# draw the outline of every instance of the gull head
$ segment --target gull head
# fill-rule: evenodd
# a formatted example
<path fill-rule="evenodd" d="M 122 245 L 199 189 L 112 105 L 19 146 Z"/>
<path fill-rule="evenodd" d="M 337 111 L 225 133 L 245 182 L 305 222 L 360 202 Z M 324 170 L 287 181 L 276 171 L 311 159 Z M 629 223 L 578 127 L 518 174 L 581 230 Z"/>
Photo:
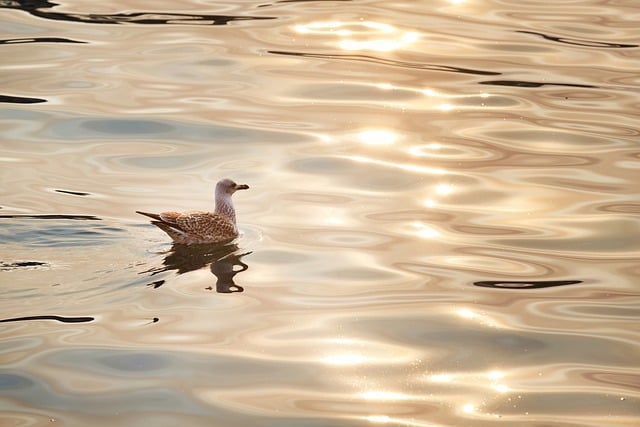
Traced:
<path fill-rule="evenodd" d="M 230 179 L 222 179 L 217 183 L 215 191 L 216 195 L 223 195 L 225 194 L 230 196 L 238 190 L 249 189 L 249 186 L 245 184 L 238 184 Z"/>

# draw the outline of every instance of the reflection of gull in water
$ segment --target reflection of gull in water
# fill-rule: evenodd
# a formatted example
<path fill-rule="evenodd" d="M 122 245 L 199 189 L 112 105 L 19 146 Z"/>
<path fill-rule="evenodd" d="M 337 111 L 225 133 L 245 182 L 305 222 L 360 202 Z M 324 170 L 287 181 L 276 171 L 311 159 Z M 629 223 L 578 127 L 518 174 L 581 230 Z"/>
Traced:
<path fill-rule="evenodd" d="M 242 292 L 244 288 L 234 283 L 234 275 L 250 268 L 241 259 L 252 252 L 238 254 L 239 247 L 235 244 L 213 245 L 193 245 L 189 246 L 174 244 L 163 260 L 163 265 L 144 272 L 149 273 L 153 276 L 166 271 L 175 270 L 178 274 L 182 274 L 201 269 L 210 263 L 210 270 L 217 277 L 216 286 L 216 292 L 223 293 Z M 164 284 L 164 279 L 151 284 L 156 288 Z M 210 287 L 205 289 L 214 289 Z"/>
<path fill-rule="evenodd" d="M 223 179 L 217 183 L 215 191 L 215 212 L 197 211 L 191 211 L 183 213 L 175 212 L 163 212 L 158 214 L 135 211 L 138 213 L 149 217 L 153 219 L 152 223 L 161 229 L 171 237 L 175 243 L 184 244 L 219 243 L 229 241 L 238 236 L 235 212 L 232 200 L 232 196 L 237 190 L 248 189 L 248 185 L 239 185 L 229 179 Z"/>
<path fill-rule="evenodd" d="M 236 285 L 233 279 L 236 274 L 249 268 L 247 264 L 241 261 L 242 257 L 251 253 L 250 252 L 239 255 L 232 253 L 210 264 L 210 268 L 213 274 L 217 277 L 216 286 L 216 292 L 223 293 L 244 292 L 243 286 Z M 235 269 L 236 264 L 241 267 L 239 269 Z"/>

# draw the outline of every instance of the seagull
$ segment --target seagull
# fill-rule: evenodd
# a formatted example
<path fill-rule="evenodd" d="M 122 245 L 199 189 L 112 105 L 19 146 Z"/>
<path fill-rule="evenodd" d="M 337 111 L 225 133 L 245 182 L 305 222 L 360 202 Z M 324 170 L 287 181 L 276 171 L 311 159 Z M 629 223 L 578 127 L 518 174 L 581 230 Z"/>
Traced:
<path fill-rule="evenodd" d="M 227 242 L 232 240 L 238 236 L 235 211 L 232 200 L 232 195 L 238 190 L 249 189 L 248 185 L 236 183 L 229 179 L 222 179 L 216 184 L 215 193 L 215 207 L 214 212 L 202 211 L 190 211 L 182 213 L 170 211 L 158 214 L 136 211 L 136 213 L 152 218 L 152 223 L 170 236 L 175 243 L 188 245 L 195 244 L 209 244 Z"/>

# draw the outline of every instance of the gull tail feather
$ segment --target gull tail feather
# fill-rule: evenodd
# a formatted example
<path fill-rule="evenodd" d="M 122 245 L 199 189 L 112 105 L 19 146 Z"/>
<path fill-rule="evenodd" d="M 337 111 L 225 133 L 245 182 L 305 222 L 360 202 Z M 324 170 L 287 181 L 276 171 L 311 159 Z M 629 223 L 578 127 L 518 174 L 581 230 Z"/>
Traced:
<path fill-rule="evenodd" d="M 134 211 L 137 213 L 151 218 L 158 221 L 163 221 L 161 217 L 157 214 L 144 212 L 140 211 Z"/>

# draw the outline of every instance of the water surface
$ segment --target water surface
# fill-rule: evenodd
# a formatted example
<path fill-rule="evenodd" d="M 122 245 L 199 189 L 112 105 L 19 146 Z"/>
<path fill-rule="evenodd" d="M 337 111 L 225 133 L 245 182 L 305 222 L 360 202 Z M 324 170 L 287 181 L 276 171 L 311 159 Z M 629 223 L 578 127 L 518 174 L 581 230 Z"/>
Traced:
<path fill-rule="evenodd" d="M 0 425 L 256 426 L 630 426 L 640 422 L 638 257 L 639 249 L 638 63 L 637 5 L 633 1 L 549 3 L 504 1 L 357 1 L 116 2 L 96 3 L 4 1 L 0 37 L 4 85 L 0 91 L 2 196 L 0 200 Z M 134 211 L 212 209 L 214 183 L 225 176 L 252 187 L 234 196 L 242 236 L 229 246 L 180 248 Z"/>

